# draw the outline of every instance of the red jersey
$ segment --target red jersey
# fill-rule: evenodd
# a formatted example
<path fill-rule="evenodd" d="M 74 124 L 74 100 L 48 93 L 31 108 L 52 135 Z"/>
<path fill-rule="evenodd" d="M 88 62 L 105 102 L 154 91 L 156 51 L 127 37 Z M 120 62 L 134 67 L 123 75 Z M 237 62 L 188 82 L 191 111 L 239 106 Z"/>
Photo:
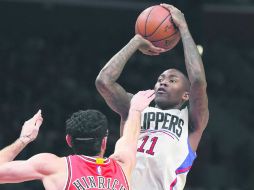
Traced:
<path fill-rule="evenodd" d="M 109 158 L 105 159 L 98 159 L 96 164 L 96 158 L 80 155 L 71 155 L 66 158 L 68 165 L 68 178 L 67 183 L 65 186 L 65 190 L 104 190 L 129 190 L 129 186 L 124 173 L 120 165 L 114 160 Z"/>

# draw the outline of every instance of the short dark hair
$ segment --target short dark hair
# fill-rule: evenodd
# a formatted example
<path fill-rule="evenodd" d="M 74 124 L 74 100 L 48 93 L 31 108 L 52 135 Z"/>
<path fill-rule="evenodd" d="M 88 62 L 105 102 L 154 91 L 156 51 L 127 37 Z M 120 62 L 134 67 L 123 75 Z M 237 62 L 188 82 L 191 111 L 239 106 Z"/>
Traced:
<path fill-rule="evenodd" d="M 81 154 L 89 156 L 95 156 L 99 154 L 101 150 L 102 139 L 107 135 L 108 128 L 108 124 L 106 116 L 104 114 L 97 110 L 95 110 L 89 109 L 85 111 L 81 110 L 72 114 L 70 118 L 66 120 L 66 133 L 71 136 L 71 138 L 72 148 L 75 154 Z"/>

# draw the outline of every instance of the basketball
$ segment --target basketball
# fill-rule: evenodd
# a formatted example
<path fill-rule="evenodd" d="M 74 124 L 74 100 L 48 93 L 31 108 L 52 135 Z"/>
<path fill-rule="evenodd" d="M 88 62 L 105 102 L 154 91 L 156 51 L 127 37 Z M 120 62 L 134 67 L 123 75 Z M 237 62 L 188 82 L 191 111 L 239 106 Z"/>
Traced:
<path fill-rule="evenodd" d="M 142 12 L 141 12 L 136 21 L 135 28 L 135 33 L 140 35 L 151 42 L 154 46 L 166 49 L 166 50 L 170 50 L 176 46 L 180 39 L 180 34 L 171 17 L 171 15 L 169 11 L 163 7 L 159 5 L 157 5 L 149 7 Z"/>

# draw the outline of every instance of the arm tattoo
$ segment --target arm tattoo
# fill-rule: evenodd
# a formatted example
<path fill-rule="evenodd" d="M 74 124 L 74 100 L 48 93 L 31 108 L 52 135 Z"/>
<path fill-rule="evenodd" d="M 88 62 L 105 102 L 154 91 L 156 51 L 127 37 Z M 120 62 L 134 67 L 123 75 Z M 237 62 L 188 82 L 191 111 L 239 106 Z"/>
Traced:
<path fill-rule="evenodd" d="M 118 79 L 125 65 L 132 55 L 137 51 L 138 47 L 138 42 L 134 39 L 133 39 L 124 47 L 115 55 L 114 55 L 104 67 L 101 72 L 101 73 L 103 72 L 104 73 L 102 77 L 104 78 L 102 79 L 112 83 L 113 83 Z"/>
<path fill-rule="evenodd" d="M 196 81 L 202 82 L 205 84 L 206 82 L 204 69 L 202 60 L 195 43 L 190 33 L 187 28 L 187 30 L 181 31 L 181 35 L 184 49 L 185 61 L 189 79 L 191 83 L 195 82 Z"/>

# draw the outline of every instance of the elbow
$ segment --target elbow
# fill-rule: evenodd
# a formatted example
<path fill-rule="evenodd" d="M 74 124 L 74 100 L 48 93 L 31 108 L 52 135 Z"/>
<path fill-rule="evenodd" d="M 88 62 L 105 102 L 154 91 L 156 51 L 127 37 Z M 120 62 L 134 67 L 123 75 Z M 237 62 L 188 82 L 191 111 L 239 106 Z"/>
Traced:
<path fill-rule="evenodd" d="M 110 80 L 110 76 L 109 73 L 104 70 L 106 69 L 102 69 L 98 75 L 95 81 L 96 88 L 97 87 L 103 87 L 111 84 L 113 82 Z"/>
<path fill-rule="evenodd" d="M 95 87 L 96 85 L 97 89 L 102 87 L 106 84 L 105 83 L 103 79 L 100 75 L 101 74 L 99 74 L 96 79 L 95 82 Z"/>
<path fill-rule="evenodd" d="M 100 77 L 100 75 L 98 75 L 95 81 L 95 85 L 97 89 L 97 90 L 101 91 L 100 90 L 105 88 L 107 85 L 103 79 L 104 78 Z"/>
<path fill-rule="evenodd" d="M 109 90 L 111 84 L 110 83 L 110 82 L 99 75 L 98 75 L 95 81 L 95 85 L 98 91 L 102 93 L 106 91 L 108 91 L 108 88 Z"/>

